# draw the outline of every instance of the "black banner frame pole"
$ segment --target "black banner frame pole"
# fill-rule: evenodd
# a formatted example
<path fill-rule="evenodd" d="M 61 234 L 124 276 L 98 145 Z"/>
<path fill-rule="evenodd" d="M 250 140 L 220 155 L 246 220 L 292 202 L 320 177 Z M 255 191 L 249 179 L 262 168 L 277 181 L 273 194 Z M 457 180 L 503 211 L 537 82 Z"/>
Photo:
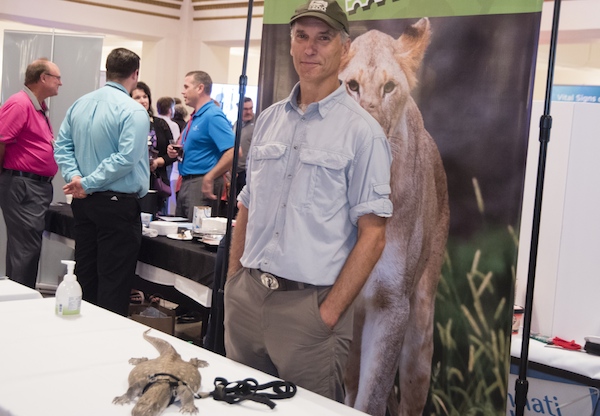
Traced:
<path fill-rule="evenodd" d="M 527 380 L 528 358 L 535 278 L 537 259 L 542 200 L 547 151 L 552 123 L 552 118 L 550 114 L 551 98 L 558 34 L 558 30 L 561 0 L 554 0 L 554 8 L 549 53 L 549 58 L 544 108 L 544 112 L 540 119 L 540 132 L 539 139 L 540 143 L 533 220 L 526 293 L 523 322 L 523 330 L 519 369 L 519 376 L 515 384 L 515 403 L 517 416 L 523 416 L 527 400 L 527 394 L 529 385 Z"/>
<path fill-rule="evenodd" d="M 234 150 L 231 172 L 230 188 L 228 198 L 226 232 L 224 238 L 223 262 L 220 272 L 220 278 L 214 281 L 219 284 L 213 286 L 213 291 L 217 291 L 216 298 L 217 300 L 216 305 L 211 305 L 211 315 L 214 311 L 214 317 L 211 317 L 211 325 L 214 325 L 214 336 L 213 345 L 206 346 L 211 350 L 225 356 L 225 351 L 220 349 L 223 347 L 221 344 L 223 337 L 223 309 L 224 287 L 228 268 L 231 239 L 232 224 L 236 211 L 237 192 L 236 185 L 237 168 L 238 164 L 242 125 L 242 116 L 247 83 L 247 66 L 253 6 L 253 0 L 248 0 L 248 7 L 246 23 L 246 28 L 242 66 L 242 70 L 239 80 L 239 93 L 238 112 L 236 124 Z"/>

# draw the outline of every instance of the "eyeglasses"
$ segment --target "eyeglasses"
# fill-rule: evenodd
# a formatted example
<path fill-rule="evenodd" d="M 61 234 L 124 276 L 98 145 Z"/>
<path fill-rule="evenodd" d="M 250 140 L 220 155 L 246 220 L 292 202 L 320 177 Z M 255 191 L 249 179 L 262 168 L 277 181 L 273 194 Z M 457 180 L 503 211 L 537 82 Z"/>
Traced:
<path fill-rule="evenodd" d="M 61 76 L 56 75 L 45 72 L 47 73 L 44 74 L 55 78 L 59 81 L 61 81 Z"/>

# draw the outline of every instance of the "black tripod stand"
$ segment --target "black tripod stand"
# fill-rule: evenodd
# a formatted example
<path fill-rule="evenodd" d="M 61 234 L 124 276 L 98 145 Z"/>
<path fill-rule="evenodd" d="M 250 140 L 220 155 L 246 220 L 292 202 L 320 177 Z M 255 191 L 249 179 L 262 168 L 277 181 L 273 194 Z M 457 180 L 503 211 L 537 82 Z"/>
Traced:
<path fill-rule="evenodd" d="M 533 306 L 533 299 L 538 247 L 542 197 L 543 191 L 547 151 L 552 123 L 552 118 L 550 114 L 551 95 L 555 62 L 555 58 L 558 34 L 558 28 L 561 0 L 555 0 L 550 45 L 549 59 L 545 98 L 544 111 L 540 119 L 540 134 L 539 138 L 540 144 L 534 208 L 527 283 L 523 322 L 523 334 L 519 367 L 519 376 L 515 385 L 516 416 L 523 416 L 527 401 L 528 383 L 527 379 L 528 358 L 531 324 L 531 318 Z"/>
<path fill-rule="evenodd" d="M 253 5 L 253 0 L 249 0 L 248 5 L 245 40 L 242 67 L 242 72 L 239 79 L 239 98 L 235 137 L 234 152 L 231 172 L 232 176 L 228 200 L 227 222 L 226 233 L 219 247 L 217 257 L 217 265 L 221 264 L 220 270 L 215 270 L 215 279 L 213 285 L 213 292 L 211 309 L 209 321 L 209 326 L 205 340 L 204 347 L 218 354 L 225 355 L 224 344 L 224 329 L 223 325 L 224 299 L 224 287 L 229 259 L 229 250 L 231 242 L 232 221 L 235 215 L 236 199 L 237 194 L 235 177 L 238 164 L 240 143 L 242 124 L 242 115 L 247 83 L 247 65 Z"/>

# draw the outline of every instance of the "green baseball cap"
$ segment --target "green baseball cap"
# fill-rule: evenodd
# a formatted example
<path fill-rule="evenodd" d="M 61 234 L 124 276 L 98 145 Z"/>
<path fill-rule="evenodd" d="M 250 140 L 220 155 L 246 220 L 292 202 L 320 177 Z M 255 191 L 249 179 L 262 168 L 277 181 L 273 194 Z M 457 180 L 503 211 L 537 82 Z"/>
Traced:
<path fill-rule="evenodd" d="M 349 34 L 348 19 L 346 14 L 339 5 L 336 0 L 309 0 L 307 3 L 302 5 L 296 9 L 294 14 L 290 20 L 290 24 L 302 17 L 314 17 L 322 20 L 328 24 L 331 27 L 338 30 L 343 30 Z"/>

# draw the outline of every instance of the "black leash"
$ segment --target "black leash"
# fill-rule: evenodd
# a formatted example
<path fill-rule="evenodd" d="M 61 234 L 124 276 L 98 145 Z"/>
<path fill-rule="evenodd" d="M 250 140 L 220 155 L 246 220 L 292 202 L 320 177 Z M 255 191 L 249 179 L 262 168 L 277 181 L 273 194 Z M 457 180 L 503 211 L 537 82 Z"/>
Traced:
<path fill-rule="evenodd" d="M 167 373 L 157 373 L 152 375 L 148 376 L 148 382 L 145 387 L 144 387 L 140 396 L 142 395 L 154 384 L 160 383 L 161 384 L 168 384 L 170 388 L 171 393 L 171 397 L 169 405 L 173 404 L 177 396 L 177 388 L 182 385 L 189 389 L 193 395 L 196 400 L 202 397 L 196 393 L 195 393 L 187 383 L 179 378 L 171 374 Z"/>
<path fill-rule="evenodd" d="M 290 398 L 296 394 L 297 388 L 294 383 L 285 381 L 274 381 L 263 384 L 258 384 L 257 380 L 250 378 L 234 382 L 228 382 L 225 378 L 217 377 L 214 381 L 215 390 L 208 394 L 218 401 L 224 401 L 230 404 L 235 404 L 245 400 L 249 400 L 264 404 L 272 409 L 277 405 L 271 400 L 276 400 Z M 272 388 L 274 393 L 260 392 Z"/>

